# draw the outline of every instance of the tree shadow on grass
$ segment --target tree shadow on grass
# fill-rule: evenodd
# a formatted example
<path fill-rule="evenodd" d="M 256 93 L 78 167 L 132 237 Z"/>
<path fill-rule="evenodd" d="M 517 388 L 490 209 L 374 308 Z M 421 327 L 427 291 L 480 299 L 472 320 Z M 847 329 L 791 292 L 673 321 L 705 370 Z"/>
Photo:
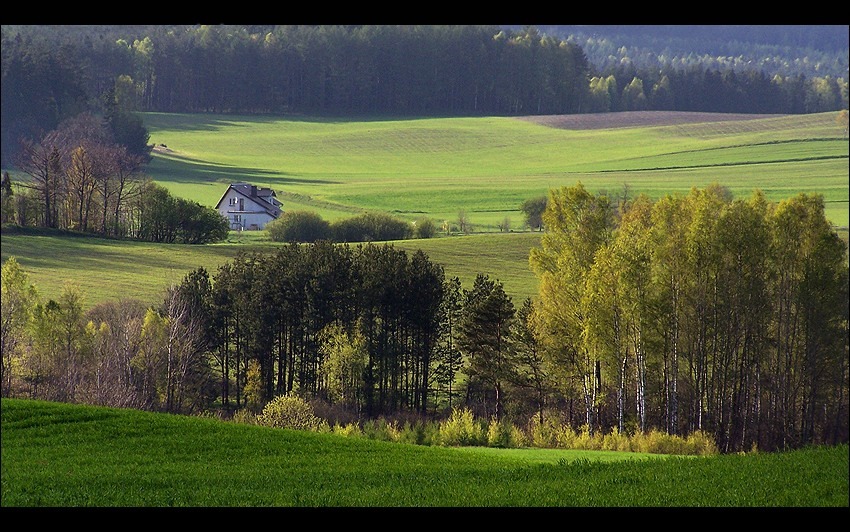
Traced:
<path fill-rule="evenodd" d="M 171 153 L 155 156 L 144 172 L 157 182 L 180 183 L 224 183 L 261 180 L 266 183 L 284 184 L 339 184 L 339 182 L 328 180 L 296 178 L 285 172 L 264 169 L 233 166 L 187 158 L 178 154 Z"/>

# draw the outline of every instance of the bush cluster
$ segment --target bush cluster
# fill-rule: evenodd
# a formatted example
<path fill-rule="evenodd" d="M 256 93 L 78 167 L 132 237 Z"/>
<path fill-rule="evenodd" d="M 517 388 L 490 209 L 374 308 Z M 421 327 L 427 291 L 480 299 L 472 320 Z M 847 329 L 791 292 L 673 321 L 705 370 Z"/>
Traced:
<path fill-rule="evenodd" d="M 277 397 L 265 405 L 262 412 L 257 418 L 258 424 L 271 427 L 320 432 L 329 432 L 330 428 L 327 422 L 314 414 L 312 406 L 308 402 L 294 394 L 285 394 Z"/>
<path fill-rule="evenodd" d="M 301 211 L 295 210 L 285 212 L 277 219 L 267 224 L 266 229 L 271 240 L 278 242 L 298 242 L 311 243 L 323 240 L 331 240 L 331 225 L 317 213 L 310 211 Z"/>
<path fill-rule="evenodd" d="M 574 450 L 600 450 L 657 454 L 710 456 L 718 454 L 718 448 L 709 434 L 698 430 L 685 438 L 658 431 L 628 433 L 619 431 L 615 426 L 608 433 L 597 432 L 592 435 L 586 425 L 576 429 L 552 419 L 541 422 L 537 415 L 531 419 L 526 430 L 505 419 L 492 418 L 488 421 L 475 418 L 471 410 L 464 408 L 454 408 L 448 420 L 432 422 L 404 422 L 383 418 L 359 422 L 336 423 L 331 427 L 328 422 L 314 415 L 312 407 L 304 400 L 293 395 L 279 396 L 267 405 L 260 416 L 255 416 L 245 413 L 233 416 L 233 421 L 251 424 L 332 433 L 343 436 L 364 437 L 373 440 L 431 446 L 482 446 L 498 448 L 522 448 L 526 447 Z"/>
<path fill-rule="evenodd" d="M 317 213 L 310 211 L 295 210 L 285 212 L 277 219 L 267 225 L 266 229 L 271 240 L 278 242 L 287 242 L 312 243 L 324 240 L 347 243 L 358 242 L 387 241 L 407 239 L 412 237 L 421 238 L 431 238 L 436 232 L 436 227 L 433 221 L 427 218 L 421 218 L 413 224 L 385 213 L 365 213 L 331 223 L 325 220 Z"/>
<path fill-rule="evenodd" d="M 488 444 L 488 434 L 480 422 L 474 418 L 473 413 L 468 409 L 455 408 L 448 420 L 440 424 L 439 437 L 440 435 L 440 444 L 446 446 L 482 446 Z"/>

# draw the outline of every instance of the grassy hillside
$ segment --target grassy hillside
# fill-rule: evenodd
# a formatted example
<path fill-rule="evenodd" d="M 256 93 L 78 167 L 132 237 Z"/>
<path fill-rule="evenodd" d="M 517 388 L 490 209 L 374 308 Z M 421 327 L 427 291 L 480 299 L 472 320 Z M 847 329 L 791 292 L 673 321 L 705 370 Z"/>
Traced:
<path fill-rule="evenodd" d="M 227 243 L 202 246 L 129 242 L 45 231 L 6 231 L 2 235 L 1 262 L 14 255 L 44 299 L 57 299 L 66 282 L 78 285 L 85 297 L 84 305 L 88 308 L 98 303 L 119 298 L 135 298 L 149 304 L 159 304 L 164 296 L 164 289 L 171 284 L 180 282 L 187 273 L 202 266 L 212 275 L 220 265 L 236 256 L 240 251 L 267 250 L 279 245 L 268 240 L 263 231 L 239 235 L 235 232 Z M 537 279 L 528 266 L 528 251 L 539 242 L 540 233 L 481 234 L 393 242 L 392 245 L 411 254 L 418 249 L 425 251 L 432 262 L 443 265 L 447 279 L 456 276 L 469 288 L 479 271 L 501 281 L 517 306 L 527 297 L 534 297 L 537 292 Z"/>
<path fill-rule="evenodd" d="M 157 150 L 149 173 L 177 194 L 214 206 L 228 182 L 246 180 L 275 189 L 288 209 L 309 208 L 332 220 L 365 210 L 389 211 L 413 219 L 424 214 L 438 221 L 455 220 L 462 209 L 477 230 L 492 231 L 508 216 L 515 228 L 523 223 L 519 209 L 523 200 L 544 194 L 550 189 L 582 182 L 592 191 L 647 193 L 654 198 L 717 182 L 730 188 L 738 196 L 749 196 L 754 188 L 762 189 L 771 201 L 779 201 L 799 192 L 823 193 L 831 220 L 839 226 L 848 226 L 848 143 L 834 113 L 782 116 L 650 112 L 525 118 L 439 118 L 394 120 L 302 119 L 216 115 L 145 114 L 145 121 Z"/>
<path fill-rule="evenodd" d="M 311 209 L 331 221 L 367 210 L 387 211 L 412 220 L 424 215 L 438 222 L 456 220 L 460 210 L 465 212 L 476 234 L 393 243 L 404 250 L 423 249 L 433 261 L 444 265 L 447 277 L 458 276 L 468 287 L 479 271 L 501 281 L 516 304 L 537 294 L 537 279 L 528 267 L 528 254 L 541 235 L 528 232 L 496 233 L 497 227 L 507 216 L 513 229 L 520 230 L 524 219 L 519 209 L 523 200 L 545 194 L 551 187 L 572 186 L 580 179 L 591 191 L 646 193 L 654 198 L 718 182 L 739 196 L 749 196 L 756 187 L 778 202 L 800 192 L 823 193 L 828 218 L 843 228 L 838 232 L 847 240 L 848 210 L 848 144 L 832 113 L 796 116 L 770 116 L 699 113 L 634 112 L 628 113 L 510 118 L 480 118 L 363 120 L 158 114 L 144 115 L 156 148 L 149 173 L 178 195 L 214 206 L 229 182 L 244 180 L 275 189 L 287 209 Z M 2 233 L 2 260 L 15 255 L 45 297 L 56 297 L 66 280 L 81 286 L 89 305 L 118 297 L 134 297 L 153 304 L 159 302 L 167 284 L 178 282 L 192 269 L 202 266 L 211 272 L 240 251 L 273 246 L 263 232 L 234 235 L 228 242 L 204 247 L 124 242 L 94 238 L 67 238 L 44 232 Z"/>
<path fill-rule="evenodd" d="M 430 447 L 370 440 L 365 438 L 271 428 L 200 418 L 139 411 L 3 398 L 2 407 L 2 507 L 168 507 L 296 506 L 317 507 L 848 507 L 848 446 L 782 453 L 696 457 L 667 457 L 608 451 L 587 451 Z"/>

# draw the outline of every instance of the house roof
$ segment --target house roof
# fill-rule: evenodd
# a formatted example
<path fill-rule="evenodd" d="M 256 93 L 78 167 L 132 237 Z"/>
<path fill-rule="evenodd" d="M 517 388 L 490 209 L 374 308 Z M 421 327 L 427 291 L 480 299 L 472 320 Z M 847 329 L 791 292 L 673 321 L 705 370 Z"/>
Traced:
<path fill-rule="evenodd" d="M 243 183 L 232 183 L 222 195 L 216 205 L 216 209 L 218 209 L 229 191 L 232 190 L 238 194 L 252 201 L 268 213 L 271 217 L 275 218 L 279 217 L 282 212 L 280 208 L 269 200 L 276 196 L 275 192 L 269 188 L 261 188 L 251 184 L 242 182 Z"/>

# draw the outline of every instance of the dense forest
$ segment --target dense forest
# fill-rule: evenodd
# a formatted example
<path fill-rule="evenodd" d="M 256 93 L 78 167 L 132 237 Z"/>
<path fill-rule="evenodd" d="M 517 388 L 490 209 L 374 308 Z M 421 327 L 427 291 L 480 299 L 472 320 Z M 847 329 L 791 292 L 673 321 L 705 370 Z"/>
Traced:
<path fill-rule="evenodd" d="M 651 55 L 638 45 L 610 48 L 616 41 L 576 33 L 565 37 L 552 28 L 544 32 L 535 27 L 463 26 L 15 26 L 2 26 L 2 157 L 7 168 L 21 138 L 38 139 L 64 120 L 85 111 L 100 115 L 141 111 L 186 112 L 343 114 L 348 115 L 524 115 L 646 110 L 667 110 L 758 113 L 805 113 L 837 110 L 848 107 L 846 43 L 843 51 L 834 26 L 806 30 L 829 48 L 819 51 L 803 40 L 798 47 L 774 45 L 756 59 L 745 58 L 729 42 L 723 52 L 737 56 L 715 56 L 696 49 L 700 40 L 686 41 L 695 49 L 687 54 L 671 48 Z M 707 37 L 710 28 L 692 32 Z M 789 35 L 788 31 L 773 30 L 778 35 Z"/>
<path fill-rule="evenodd" d="M 537 26 L 541 32 L 574 42 L 583 48 L 591 64 L 604 73 L 612 72 L 624 64 L 629 64 L 642 71 L 655 68 L 701 66 L 709 69 L 742 71 L 761 70 L 771 77 L 776 75 L 791 76 L 847 78 L 850 40 L 850 27 L 843 25 L 635 25 L 609 25 Z M 511 26 L 518 30 L 521 26 Z"/>
<path fill-rule="evenodd" d="M 28 397 L 184 413 L 258 411 L 273 398 L 293 392 L 322 406 L 325 417 L 342 424 L 373 419 L 439 419 L 456 407 L 525 428 L 551 423 L 607 434 L 659 431 L 673 435 L 710 434 L 721 451 L 775 450 L 848 440 L 848 276 L 846 247 L 824 216 L 822 197 L 802 194 L 774 205 L 757 192 L 747 199 L 735 199 L 720 185 L 651 201 L 643 195 L 624 201 L 590 193 L 580 184 L 551 191 L 542 217 L 547 230 L 529 258 L 541 285 L 539 297 L 515 304 L 498 281 L 480 273 L 468 289 L 420 251 L 410 255 L 387 244 L 285 244 L 272 252 L 243 254 L 211 273 L 200 267 L 169 289 L 157 309 L 125 297 L 83 311 L 80 291 L 71 286 L 45 302 L 13 257 L 3 265 L 2 396 Z"/>

